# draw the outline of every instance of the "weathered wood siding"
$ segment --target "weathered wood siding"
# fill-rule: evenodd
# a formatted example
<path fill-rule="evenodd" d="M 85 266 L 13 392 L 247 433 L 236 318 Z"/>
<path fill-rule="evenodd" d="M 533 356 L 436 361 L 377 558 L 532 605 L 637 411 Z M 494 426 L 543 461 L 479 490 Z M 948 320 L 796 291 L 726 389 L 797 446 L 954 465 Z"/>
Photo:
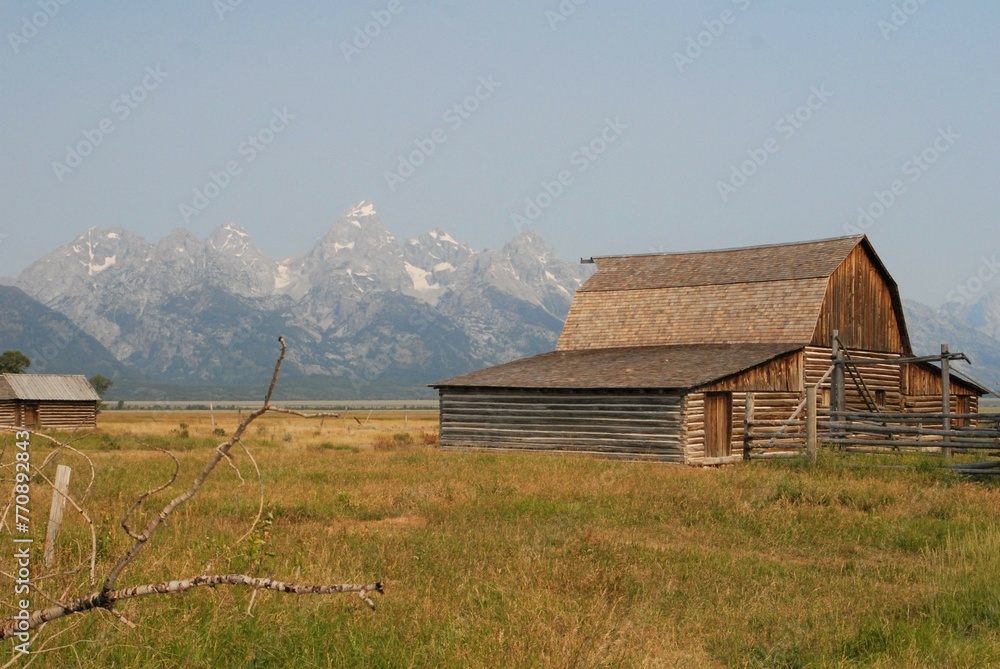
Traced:
<path fill-rule="evenodd" d="M 811 343 L 818 346 L 829 346 L 833 330 L 838 330 L 842 341 L 848 349 L 894 353 L 904 353 L 902 326 L 895 307 L 891 288 L 863 246 L 859 244 L 835 271 L 830 278 Z"/>
<path fill-rule="evenodd" d="M 723 391 L 736 392 L 759 391 L 784 391 L 791 392 L 804 391 L 803 378 L 804 352 L 798 351 L 773 360 L 700 389 L 707 392 Z"/>
<path fill-rule="evenodd" d="M 932 370 L 918 364 L 909 364 L 904 366 L 902 380 L 903 384 L 902 389 L 904 395 L 920 396 L 925 395 L 936 395 L 940 401 L 943 391 L 941 374 L 940 370 Z M 978 391 L 971 386 L 967 385 L 955 376 L 951 376 L 949 384 L 951 395 L 978 396 Z"/>
<path fill-rule="evenodd" d="M 683 462 L 682 431 L 682 398 L 679 393 L 662 391 L 588 391 L 474 388 L 457 387 L 440 389 L 441 424 L 440 443 L 447 447 L 499 448 L 581 452 L 646 457 Z"/>

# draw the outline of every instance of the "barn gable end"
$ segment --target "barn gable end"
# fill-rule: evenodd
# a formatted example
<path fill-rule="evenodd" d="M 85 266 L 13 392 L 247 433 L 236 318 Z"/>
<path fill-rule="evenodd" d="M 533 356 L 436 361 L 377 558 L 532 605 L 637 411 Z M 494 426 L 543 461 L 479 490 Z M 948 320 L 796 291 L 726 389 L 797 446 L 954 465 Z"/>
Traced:
<path fill-rule="evenodd" d="M 815 346 L 829 347 L 833 331 L 838 331 L 843 344 L 851 349 L 902 354 L 911 354 L 897 286 L 882 265 L 866 239 L 859 242 L 830 276 L 811 342 Z"/>

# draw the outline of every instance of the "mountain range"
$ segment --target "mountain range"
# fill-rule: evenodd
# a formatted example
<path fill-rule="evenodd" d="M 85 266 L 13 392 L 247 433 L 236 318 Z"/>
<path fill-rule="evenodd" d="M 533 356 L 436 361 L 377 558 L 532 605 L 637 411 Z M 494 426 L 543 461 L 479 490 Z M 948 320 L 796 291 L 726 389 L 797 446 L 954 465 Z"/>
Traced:
<path fill-rule="evenodd" d="M 433 396 L 427 382 L 554 349 L 575 290 L 589 277 L 593 266 L 562 261 L 534 230 L 524 231 L 500 249 L 476 251 L 439 228 L 412 240 L 399 240 L 384 228 L 372 202 L 362 202 L 339 218 L 309 251 L 277 261 L 258 249 L 244 230 L 233 224 L 221 225 L 205 240 L 179 228 L 154 244 L 123 228 L 94 228 L 28 266 L 10 286 L 0 286 L 0 347 L 23 350 L 34 361 L 31 371 L 103 374 L 116 380 L 109 397 L 133 399 L 241 399 L 258 397 L 272 370 L 280 334 L 289 346 L 279 394 L 282 399 L 416 398 Z M 988 384 L 1000 385 L 1000 293 L 987 293 L 963 309 L 938 310 L 910 301 L 904 303 L 911 339 L 918 353 L 937 353 L 941 341 L 969 354 L 976 364 L 973 373 Z"/>
<path fill-rule="evenodd" d="M 13 285 L 33 300 L 75 324 L 88 340 L 96 340 L 120 366 L 114 395 L 153 399 L 182 394 L 188 399 L 228 389 L 229 396 L 258 395 L 272 368 L 279 334 L 289 343 L 282 386 L 286 397 L 427 397 L 426 382 L 553 349 L 576 288 L 589 276 L 590 268 L 560 260 L 535 231 L 523 232 L 499 250 L 476 251 L 439 229 L 410 240 L 399 240 L 384 228 L 371 202 L 363 202 L 342 216 L 310 250 L 285 260 L 273 260 L 256 247 L 246 232 L 233 224 L 222 225 L 204 241 L 179 228 L 154 244 L 127 230 L 93 228 L 27 267 Z M 7 349 L 31 342 L 4 331 Z"/>

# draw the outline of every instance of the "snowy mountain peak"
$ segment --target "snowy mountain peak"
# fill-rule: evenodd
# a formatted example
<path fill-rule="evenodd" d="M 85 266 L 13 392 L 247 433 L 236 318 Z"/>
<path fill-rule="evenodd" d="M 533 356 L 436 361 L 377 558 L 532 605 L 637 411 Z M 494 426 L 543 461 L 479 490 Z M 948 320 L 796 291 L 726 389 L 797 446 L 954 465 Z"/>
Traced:
<path fill-rule="evenodd" d="M 241 257 L 253 248 L 249 234 L 244 230 L 238 226 L 232 223 L 226 223 L 215 230 L 209 238 L 208 243 L 209 248 L 222 252 L 226 252 L 237 257 Z"/>
<path fill-rule="evenodd" d="M 377 215 L 373 202 L 365 200 L 363 200 L 350 211 L 345 214 L 344 218 L 348 220 L 355 220 Z"/>

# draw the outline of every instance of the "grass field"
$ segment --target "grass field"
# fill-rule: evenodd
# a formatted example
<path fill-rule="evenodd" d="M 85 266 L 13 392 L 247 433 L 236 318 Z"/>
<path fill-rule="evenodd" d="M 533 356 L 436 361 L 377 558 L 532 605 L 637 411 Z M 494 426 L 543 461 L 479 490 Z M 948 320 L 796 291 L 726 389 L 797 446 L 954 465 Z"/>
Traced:
<path fill-rule="evenodd" d="M 252 593 L 227 587 L 133 600 L 118 608 L 138 629 L 132 629 L 102 610 L 58 620 L 37 632 L 30 667 L 984 667 L 1000 665 L 1000 494 L 989 482 L 961 480 L 921 460 L 904 470 L 873 467 L 878 461 L 824 453 L 815 468 L 796 460 L 707 469 L 567 456 L 443 451 L 434 446 L 435 413 L 363 412 L 321 422 L 270 414 L 253 425 L 245 441 L 263 471 L 267 520 L 247 541 L 232 547 L 257 512 L 258 492 L 252 463 L 239 451 L 233 467 L 222 465 L 199 495 L 172 516 L 121 585 L 133 585 L 204 573 L 246 572 L 305 582 L 386 582 L 374 613 L 354 596 L 296 596 L 270 592 Z M 154 448 L 171 448 L 182 464 L 178 485 L 143 505 L 147 512 L 186 486 L 223 436 L 212 435 L 209 412 L 127 412 L 102 413 L 100 432 L 74 443 L 92 458 L 98 475 L 85 505 L 98 527 L 99 575 L 130 542 L 117 523 L 138 494 L 168 478 L 173 462 Z M 74 568 L 91 542 L 84 522 L 70 509 L 60 542 L 59 569 Z M 36 481 L 32 504 L 37 566 L 51 493 Z M 88 588 L 80 572 L 37 584 L 53 599 Z M 71 492 L 80 497 L 89 481 L 89 467 L 81 457 L 66 453 L 58 458 L 75 469 Z M 216 427 L 230 435 L 238 416 L 215 412 Z M 2 461 L 8 482 L 13 440 L 7 437 Z M 12 573 L 11 550 L 0 549 L 0 570 Z M 38 464 L 49 449 L 36 439 L 33 457 Z"/>

